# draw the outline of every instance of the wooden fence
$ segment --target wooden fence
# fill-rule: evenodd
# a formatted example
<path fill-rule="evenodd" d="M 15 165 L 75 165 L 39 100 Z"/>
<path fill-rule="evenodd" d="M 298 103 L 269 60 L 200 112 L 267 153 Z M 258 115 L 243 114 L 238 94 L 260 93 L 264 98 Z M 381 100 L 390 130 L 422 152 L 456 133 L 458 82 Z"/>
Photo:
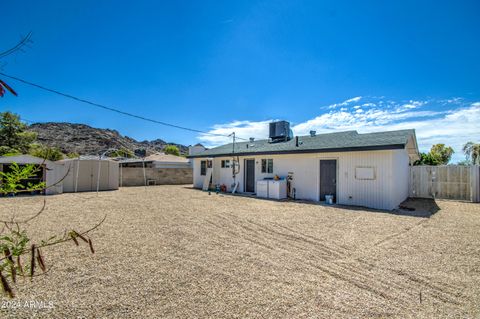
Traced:
<path fill-rule="evenodd" d="M 448 166 L 414 166 L 410 167 L 410 181 L 409 196 L 423 198 L 439 198 L 446 199 L 465 200 L 475 202 L 480 202 L 480 166 L 447 165 Z"/>

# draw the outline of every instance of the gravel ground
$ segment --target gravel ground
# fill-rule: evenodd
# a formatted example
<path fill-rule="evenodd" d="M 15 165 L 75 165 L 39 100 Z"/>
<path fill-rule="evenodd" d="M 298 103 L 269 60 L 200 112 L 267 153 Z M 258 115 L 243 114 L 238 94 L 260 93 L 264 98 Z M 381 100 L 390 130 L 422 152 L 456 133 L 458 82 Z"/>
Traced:
<path fill-rule="evenodd" d="M 44 251 L 47 266 L 54 266 L 46 275 L 20 282 L 15 286 L 17 306 L 8 303 L 9 299 L 3 298 L 0 318 L 199 318 L 214 317 L 237 318 L 372 318 L 451 317 L 480 318 L 480 204 L 437 200 L 438 212 L 429 218 L 408 216 L 356 208 L 330 207 L 315 204 L 271 201 L 230 195 L 213 195 L 184 186 L 156 186 L 146 188 L 125 188 L 111 192 L 68 194 L 47 197 L 47 210 L 28 227 L 35 238 L 45 238 L 72 228 L 79 230 L 89 228 L 107 215 L 107 219 L 101 227 L 91 234 L 97 252 L 91 255 L 86 245 L 76 246 L 71 242 Z M 30 215 L 42 206 L 43 197 L 0 198 L 0 214 L 3 219 L 14 211 L 18 217 Z M 54 304 L 52 309 L 38 309 L 41 302 Z M 37 307 L 25 307 L 25 301 L 38 301 Z"/>

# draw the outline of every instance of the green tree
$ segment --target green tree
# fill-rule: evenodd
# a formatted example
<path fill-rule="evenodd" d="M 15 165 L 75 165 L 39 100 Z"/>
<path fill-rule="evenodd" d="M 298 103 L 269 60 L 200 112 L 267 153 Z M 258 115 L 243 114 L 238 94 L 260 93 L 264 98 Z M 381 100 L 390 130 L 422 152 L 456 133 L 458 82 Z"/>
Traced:
<path fill-rule="evenodd" d="M 436 158 L 435 158 L 429 153 L 421 153 L 420 155 L 420 159 L 415 162 L 414 165 L 439 165 L 439 163 Z"/>
<path fill-rule="evenodd" d="M 7 111 L 0 113 L 0 145 L 11 149 L 7 153 L 18 152 L 23 153 L 27 153 L 30 147 L 30 144 L 35 141 L 37 136 L 36 133 L 27 131 L 27 125 L 21 122 L 19 116 L 13 113 Z"/>
<path fill-rule="evenodd" d="M 466 160 L 470 161 L 471 164 L 476 165 L 480 165 L 480 143 L 475 143 L 470 141 L 466 143 L 463 147 L 463 151 L 466 156 Z"/>
<path fill-rule="evenodd" d="M 111 157 L 119 157 L 128 158 L 132 158 L 134 157 L 134 153 L 132 151 L 125 148 L 121 148 L 121 149 L 110 152 L 107 154 Z"/>
<path fill-rule="evenodd" d="M 449 162 L 454 151 L 451 147 L 446 147 L 445 144 L 434 144 L 428 153 L 420 153 L 420 160 L 415 161 L 414 165 L 445 165 Z"/>
<path fill-rule="evenodd" d="M 29 154 L 37 157 L 52 161 L 56 161 L 60 160 L 64 158 L 64 154 L 57 148 L 45 146 L 38 144 L 32 144 L 29 151 Z"/>
<path fill-rule="evenodd" d="M 180 152 L 178 147 L 174 145 L 167 145 L 163 150 L 165 154 L 169 154 L 173 155 L 180 156 Z"/>
<path fill-rule="evenodd" d="M 80 157 L 79 156 L 79 154 L 75 152 L 71 152 L 67 154 L 66 153 L 66 157 L 71 159 L 76 158 Z"/>
<path fill-rule="evenodd" d="M 9 156 L 20 155 L 21 153 L 21 152 L 17 150 L 7 146 L 0 146 L 0 156 Z"/>
<path fill-rule="evenodd" d="M 446 165 L 450 161 L 452 154 L 453 156 L 454 151 L 450 146 L 446 147 L 445 144 L 436 144 L 431 147 L 430 154 L 438 163 L 438 165 Z"/>

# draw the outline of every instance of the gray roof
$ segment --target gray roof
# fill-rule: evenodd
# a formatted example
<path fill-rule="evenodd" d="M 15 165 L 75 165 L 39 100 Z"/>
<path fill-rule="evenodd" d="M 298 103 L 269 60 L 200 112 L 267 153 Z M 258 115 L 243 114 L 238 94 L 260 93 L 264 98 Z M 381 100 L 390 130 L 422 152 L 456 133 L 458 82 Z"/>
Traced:
<path fill-rule="evenodd" d="M 415 130 L 411 129 L 409 130 L 402 130 L 360 134 L 356 131 L 350 131 L 331 133 L 304 136 L 298 136 L 299 145 L 297 147 L 295 138 L 285 142 L 270 143 L 269 140 L 260 140 L 252 142 L 235 142 L 235 155 L 250 155 L 273 154 L 296 153 L 335 152 L 377 150 L 406 148 L 405 147 L 411 137 L 416 145 Z M 231 143 L 217 147 L 189 156 L 190 158 L 201 157 L 231 156 L 233 147 Z"/>

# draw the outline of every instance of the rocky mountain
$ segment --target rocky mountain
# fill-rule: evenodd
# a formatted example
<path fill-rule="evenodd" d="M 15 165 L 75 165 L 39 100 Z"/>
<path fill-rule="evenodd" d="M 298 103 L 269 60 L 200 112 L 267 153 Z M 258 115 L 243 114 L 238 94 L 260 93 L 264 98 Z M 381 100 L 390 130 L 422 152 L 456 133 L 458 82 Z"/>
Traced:
<path fill-rule="evenodd" d="M 57 147 L 65 154 L 74 152 L 83 155 L 91 155 L 98 154 L 108 149 L 120 149 L 124 148 L 135 152 L 144 149 L 149 154 L 162 151 L 165 146 L 169 144 L 177 146 L 182 154 L 188 154 L 188 147 L 180 144 L 172 143 L 168 143 L 161 139 L 157 139 L 150 141 L 138 141 L 130 137 L 121 135 L 118 131 L 114 130 L 94 128 L 88 125 L 67 123 L 47 122 L 49 123 L 36 123 L 29 126 L 29 130 L 38 133 L 37 139 L 39 143 L 52 147 Z"/>

